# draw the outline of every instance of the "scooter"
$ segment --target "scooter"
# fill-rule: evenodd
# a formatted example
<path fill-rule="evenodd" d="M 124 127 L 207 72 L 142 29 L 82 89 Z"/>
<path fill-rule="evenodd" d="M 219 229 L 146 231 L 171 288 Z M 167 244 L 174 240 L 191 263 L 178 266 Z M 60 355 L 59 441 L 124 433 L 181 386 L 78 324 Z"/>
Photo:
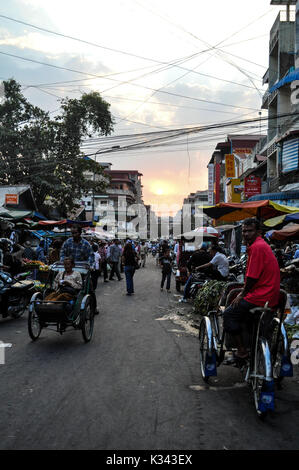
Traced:
<path fill-rule="evenodd" d="M 18 318 L 22 316 L 30 302 L 30 299 L 34 292 L 34 281 L 25 279 L 30 275 L 30 272 L 20 274 L 14 277 L 8 273 L 0 270 L 0 310 L 3 318 L 10 316 L 13 318 Z"/>

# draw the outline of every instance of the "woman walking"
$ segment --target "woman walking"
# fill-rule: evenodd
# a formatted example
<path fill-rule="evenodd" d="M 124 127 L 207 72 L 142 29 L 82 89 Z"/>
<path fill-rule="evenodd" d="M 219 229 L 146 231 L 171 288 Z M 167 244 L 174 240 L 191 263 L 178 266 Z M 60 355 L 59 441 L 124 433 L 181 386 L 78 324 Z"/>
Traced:
<path fill-rule="evenodd" d="M 127 295 L 131 296 L 134 292 L 133 276 L 134 276 L 136 264 L 137 264 L 137 256 L 131 244 L 132 243 L 127 243 L 124 248 L 124 250 L 122 256 L 122 260 L 124 267 L 125 276 L 126 276 Z"/>

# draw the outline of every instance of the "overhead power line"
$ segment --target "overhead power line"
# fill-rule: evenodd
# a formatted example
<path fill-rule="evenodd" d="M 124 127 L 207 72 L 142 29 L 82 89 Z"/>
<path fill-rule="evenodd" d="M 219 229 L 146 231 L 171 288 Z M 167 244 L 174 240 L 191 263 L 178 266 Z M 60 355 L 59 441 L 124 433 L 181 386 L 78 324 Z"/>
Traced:
<path fill-rule="evenodd" d="M 197 98 L 170 92 L 163 90 L 156 90 L 152 88 L 137 84 L 133 83 L 130 85 L 137 87 L 173 96 L 180 97 L 186 99 L 209 103 L 218 105 L 222 106 L 248 110 L 259 111 L 257 108 L 253 108 L 229 104 L 208 100 Z M 27 61 L 40 64 L 47 66 L 65 70 L 80 74 L 89 76 L 93 76 L 97 78 L 103 78 L 103 77 L 92 74 L 88 72 L 84 72 L 72 69 L 43 62 L 32 59 L 28 59 L 14 54 L 6 53 L 0 50 L 0 54 L 20 59 L 21 60 Z M 104 78 L 110 80 L 118 82 L 118 80 L 106 76 Z"/>
<path fill-rule="evenodd" d="M 184 128 L 168 131 L 162 131 L 158 132 L 153 135 L 153 133 L 148 134 L 149 137 L 146 141 L 146 138 L 139 142 L 128 145 L 114 147 L 100 151 L 100 149 L 96 152 L 89 155 L 88 156 L 110 153 L 119 152 L 126 150 L 133 150 L 136 148 L 144 148 L 148 146 L 156 145 L 160 143 L 163 143 L 167 140 L 173 139 L 184 136 L 188 134 L 204 132 L 208 130 L 215 129 L 226 128 L 238 125 L 240 126 L 245 124 L 257 122 L 258 123 L 275 119 L 278 119 L 296 115 L 299 115 L 299 112 L 295 113 L 285 113 L 274 116 L 261 117 L 239 121 L 230 122 L 226 123 L 218 123 L 206 126 L 194 127 L 188 128 Z"/>

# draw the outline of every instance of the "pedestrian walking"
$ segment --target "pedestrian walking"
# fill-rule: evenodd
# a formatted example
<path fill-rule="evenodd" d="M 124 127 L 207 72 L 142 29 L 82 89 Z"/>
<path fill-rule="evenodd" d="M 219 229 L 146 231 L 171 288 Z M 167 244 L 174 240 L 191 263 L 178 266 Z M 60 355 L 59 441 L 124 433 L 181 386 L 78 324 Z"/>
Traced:
<path fill-rule="evenodd" d="M 99 246 L 100 262 L 100 270 L 99 274 L 100 276 L 103 272 L 104 282 L 108 282 L 108 278 L 107 261 L 107 248 L 105 242 L 100 242 Z"/>
<path fill-rule="evenodd" d="M 109 255 L 109 265 L 110 263 L 112 268 L 111 270 L 109 280 L 113 280 L 114 272 L 120 282 L 122 279 L 119 270 L 119 263 L 122 253 L 122 251 L 120 245 L 120 241 L 116 239 L 112 245 L 110 246 Z"/>
<path fill-rule="evenodd" d="M 146 246 L 144 241 L 143 241 L 140 246 L 140 252 L 139 252 L 141 260 L 141 266 L 144 267 L 145 267 L 146 262 L 147 250 L 147 246 Z"/>
<path fill-rule="evenodd" d="M 42 262 L 45 263 L 47 262 L 45 254 L 45 241 L 42 239 L 39 244 L 38 248 L 36 250 L 36 258 L 37 260 Z"/>
<path fill-rule="evenodd" d="M 131 244 L 132 243 L 126 243 L 123 253 L 122 257 L 122 261 L 124 266 L 124 270 L 126 278 L 127 295 L 130 296 L 135 293 L 134 292 L 134 286 L 133 279 L 135 272 L 137 262 L 138 264 L 137 255 Z"/>
<path fill-rule="evenodd" d="M 167 292 L 170 292 L 171 279 L 172 267 L 172 259 L 170 255 L 170 251 L 166 250 L 163 255 L 160 259 L 160 264 L 162 268 L 161 290 L 162 292 L 163 290 L 165 281 L 166 279 L 166 288 Z"/>
<path fill-rule="evenodd" d="M 93 285 L 93 289 L 96 290 L 100 273 L 100 263 L 101 257 L 99 252 L 99 248 L 97 244 L 93 244 L 92 247 L 92 248 L 94 252 L 94 268 L 91 272 L 91 277 Z"/>

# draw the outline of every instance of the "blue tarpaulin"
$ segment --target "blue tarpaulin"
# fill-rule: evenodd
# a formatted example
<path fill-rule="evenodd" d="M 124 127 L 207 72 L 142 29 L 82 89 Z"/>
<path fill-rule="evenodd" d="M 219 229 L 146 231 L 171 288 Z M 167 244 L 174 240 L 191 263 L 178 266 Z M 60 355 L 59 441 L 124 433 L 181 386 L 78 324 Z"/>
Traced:
<path fill-rule="evenodd" d="M 293 71 L 286 76 L 269 89 L 269 94 L 273 93 L 275 91 L 283 86 L 296 80 L 299 80 L 299 68 Z"/>

